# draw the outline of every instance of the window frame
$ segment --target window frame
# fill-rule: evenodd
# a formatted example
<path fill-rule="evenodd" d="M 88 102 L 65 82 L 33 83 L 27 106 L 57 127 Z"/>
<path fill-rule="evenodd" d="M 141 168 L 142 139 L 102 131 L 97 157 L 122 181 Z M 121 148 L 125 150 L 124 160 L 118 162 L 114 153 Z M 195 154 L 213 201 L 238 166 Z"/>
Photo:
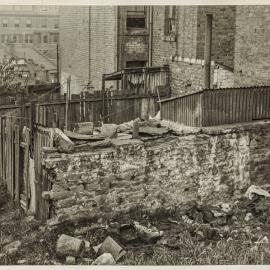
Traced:
<path fill-rule="evenodd" d="M 176 6 L 165 6 L 165 20 L 164 25 L 165 23 L 164 30 L 164 34 L 167 36 L 172 35 L 176 35 Z"/>
<path fill-rule="evenodd" d="M 128 10 L 126 11 L 126 15 L 125 22 L 126 30 L 143 30 L 147 29 L 147 15 L 145 7 L 144 10 Z M 144 21 L 144 27 L 136 27 L 128 26 L 128 19 L 143 19 Z"/>

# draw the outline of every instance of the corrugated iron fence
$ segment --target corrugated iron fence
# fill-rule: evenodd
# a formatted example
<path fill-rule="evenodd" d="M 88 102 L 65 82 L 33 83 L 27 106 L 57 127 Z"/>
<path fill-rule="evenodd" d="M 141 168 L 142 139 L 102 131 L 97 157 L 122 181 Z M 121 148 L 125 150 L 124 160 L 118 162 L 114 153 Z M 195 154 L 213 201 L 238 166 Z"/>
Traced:
<path fill-rule="evenodd" d="M 219 125 L 237 123 L 270 118 L 270 86 L 263 86 L 259 87 L 231 88 L 214 89 L 210 90 L 208 89 L 188 95 L 184 96 L 165 99 L 161 101 L 161 115 L 162 119 L 171 121 L 190 126 L 198 127 Z"/>

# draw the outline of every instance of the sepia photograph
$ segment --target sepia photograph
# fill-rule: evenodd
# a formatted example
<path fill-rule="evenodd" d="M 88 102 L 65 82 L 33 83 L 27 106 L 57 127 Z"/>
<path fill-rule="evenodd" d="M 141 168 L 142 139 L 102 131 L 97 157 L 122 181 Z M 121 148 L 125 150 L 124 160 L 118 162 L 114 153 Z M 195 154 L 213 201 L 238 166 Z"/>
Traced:
<path fill-rule="evenodd" d="M 60 4 L 55 1 L 40 3 L 0 3 L 0 267 L 13 265 L 110 266 L 163 266 L 270 265 L 270 5 L 240 4 L 184 4 L 150 3 L 102 4 L 95 2 Z"/>

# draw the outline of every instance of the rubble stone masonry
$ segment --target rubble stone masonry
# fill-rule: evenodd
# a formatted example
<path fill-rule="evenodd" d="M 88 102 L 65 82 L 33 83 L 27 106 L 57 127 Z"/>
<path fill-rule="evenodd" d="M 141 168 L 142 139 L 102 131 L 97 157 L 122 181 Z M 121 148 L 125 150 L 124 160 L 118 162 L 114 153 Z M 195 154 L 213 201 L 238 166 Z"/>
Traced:
<path fill-rule="evenodd" d="M 52 183 L 52 189 L 50 193 L 51 202 L 54 208 L 55 214 L 60 222 L 71 219 L 80 214 L 88 215 L 125 213 L 135 209 L 154 211 L 155 209 L 164 208 L 192 200 L 210 203 L 229 202 L 238 195 L 242 195 L 251 184 L 261 185 L 269 182 L 270 142 L 270 123 L 260 122 L 237 127 L 204 129 L 200 131 L 183 135 L 168 135 L 161 138 L 143 142 L 139 140 L 132 140 L 114 147 L 68 154 L 55 153 L 45 154 L 43 162 L 49 173 Z"/>

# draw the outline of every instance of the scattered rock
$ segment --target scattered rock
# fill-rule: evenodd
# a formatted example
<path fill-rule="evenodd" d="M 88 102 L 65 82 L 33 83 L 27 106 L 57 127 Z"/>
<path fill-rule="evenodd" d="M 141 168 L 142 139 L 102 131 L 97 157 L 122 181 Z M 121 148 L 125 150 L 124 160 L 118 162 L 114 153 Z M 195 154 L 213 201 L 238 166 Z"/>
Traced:
<path fill-rule="evenodd" d="M 270 196 L 269 192 L 265 190 L 258 186 L 252 185 L 248 188 L 248 189 L 245 194 L 245 196 L 251 200 L 253 199 L 255 195 L 263 196 L 266 197 L 270 197 Z"/>
<path fill-rule="evenodd" d="M 19 265 L 27 264 L 27 260 L 23 259 L 22 260 L 18 260 L 17 263 Z"/>
<path fill-rule="evenodd" d="M 90 244 L 90 242 L 85 240 L 84 239 L 85 247 L 85 252 L 89 252 L 91 247 Z"/>
<path fill-rule="evenodd" d="M 76 238 L 63 234 L 62 234 L 57 241 L 56 247 L 56 251 L 57 255 L 62 256 L 73 256 L 78 257 L 85 249 L 85 245 L 84 241 L 80 240 L 81 239 Z"/>
<path fill-rule="evenodd" d="M 18 250 L 21 246 L 21 241 L 17 240 L 19 241 L 15 241 L 5 246 L 4 245 L 3 251 L 11 255 L 12 254 L 18 253 L 17 252 Z"/>
<path fill-rule="evenodd" d="M 93 260 L 89 258 L 80 258 L 80 262 L 83 264 L 90 265 L 93 263 Z"/>
<path fill-rule="evenodd" d="M 115 261 L 117 261 L 124 256 L 126 252 L 124 251 L 122 247 L 109 236 L 103 241 L 103 242 L 100 247 L 99 246 L 98 253 L 99 255 L 105 253 L 110 253 L 114 257 Z"/>
<path fill-rule="evenodd" d="M 182 216 L 183 223 L 184 222 L 188 224 L 192 224 L 193 223 L 193 219 L 192 221 L 187 215 L 183 215 L 185 216 Z"/>
<path fill-rule="evenodd" d="M 117 131 L 118 125 L 114 124 L 103 124 L 100 129 L 101 133 L 101 135 L 106 137 L 113 138 L 117 137 Z"/>
<path fill-rule="evenodd" d="M 74 235 L 76 236 L 86 234 L 90 229 L 90 228 L 88 225 L 87 227 L 83 227 L 75 230 Z"/>
<path fill-rule="evenodd" d="M 4 258 L 6 255 L 4 253 L 0 253 L 0 259 Z"/>
<path fill-rule="evenodd" d="M 93 265 L 115 265 L 116 263 L 112 255 L 113 254 L 107 253 L 105 253 L 103 254 L 96 259 L 92 264 Z"/>
<path fill-rule="evenodd" d="M 158 231 L 158 229 L 154 227 L 148 228 L 145 227 L 141 225 L 137 222 L 135 222 L 137 221 L 133 222 L 134 227 L 136 230 L 139 238 L 144 241 L 148 243 L 154 243 L 159 239 L 162 237 L 163 233 L 162 231 Z"/>
<path fill-rule="evenodd" d="M 252 213 L 247 213 L 244 219 L 245 219 L 246 222 L 249 222 L 252 218 L 253 220 L 253 216 Z"/>
<path fill-rule="evenodd" d="M 73 131 L 81 134 L 92 135 L 93 133 L 93 122 L 82 122 L 80 123 L 76 123 L 74 127 L 74 130 Z"/>
<path fill-rule="evenodd" d="M 67 256 L 66 259 L 66 264 L 71 265 L 75 265 L 76 263 L 76 258 L 72 256 Z"/>
<path fill-rule="evenodd" d="M 97 254 L 102 244 L 100 244 L 96 246 L 93 246 L 93 249 L 95 252 Z"/>
<path fill-rule="evenodd" d="M 263 238 L 255 242 L 255 244 L 268 244 L 269 242 L 268 238 L 269 237 L 265 236 Z"/>
<path fill-rule="evenodd" d="M 18 248 L 10 248 L 9 250 L 8 248 L 7 254 L 10 255 L 14 255 L 18 252 Z"/>

